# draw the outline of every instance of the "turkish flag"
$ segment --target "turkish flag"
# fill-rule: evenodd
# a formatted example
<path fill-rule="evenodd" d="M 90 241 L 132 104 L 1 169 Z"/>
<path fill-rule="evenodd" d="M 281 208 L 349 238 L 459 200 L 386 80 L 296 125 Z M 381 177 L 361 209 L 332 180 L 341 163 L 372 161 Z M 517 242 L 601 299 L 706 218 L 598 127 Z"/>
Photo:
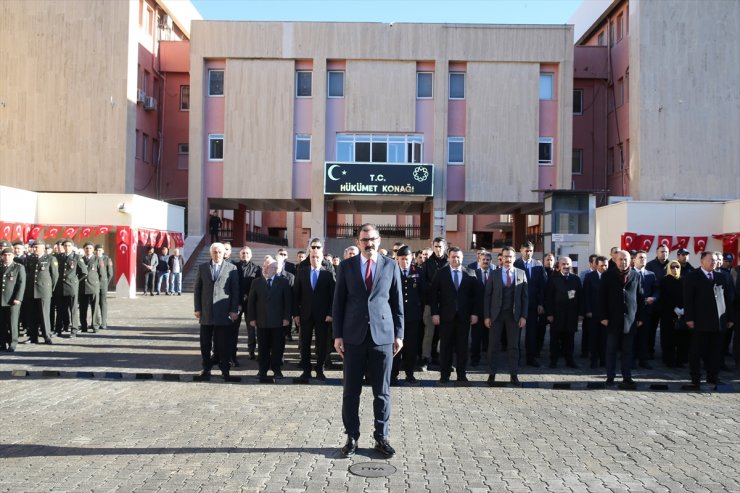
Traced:
<path fill-rule="evenodd" d="M 165 232 L 159 232 L 159 236 L 156 247 L 158 248 L 162 247 L 163 244 L 166 237 L 167 236 Z"/>
<path fill-rule="evenodd" d="M 673 237 L 671 236 L 659 236 L 658 239 L 658 246 L 663 246 L 667 247 L 670 252 L 672 250 L 673 242 Z"/>
<path fill-rule="evenodd" d="M 646 252 L 648 252 L 651 248 L 655 238 L 655 235 L 639 235 L 637 243 L 637 248 Z"/>
<path fill-rule="evenodd" d="M 15 240 L 19 240 L 25 242 L 24 235 L 24 224 L 20 223 L 16 223 L 13 227 L 12 238 L 13 242 Z"/>
<path fill-rule="evenodd" d="M 621 237 L 621 249 L 625 251 L 629 251 L 634 243 L 635 244 L 638 236 L 634 233 L 630 232 L 624 232 Z"/>
<path fill-rule="evenodd" d="M 707 236 L 701 236 L 703 237 L 695 236 L 694 239 L 694 246 L 695 254 L 698 254 L 706 249 L 708 238 Z"/>
<path fill-rule="evenodd" d="M 44 234 L 44 239 L 56 237 L 59 233 L 62 228 L 62 226 L 49 226 L 46 230 Z"/>
<path fill-rule="evenodd" d="M 106 234 L 111 231 L 111 226 L 107 225 L 100 225 L 99 227 L 98 225 L 96 232 L 95 231 L 95 236 Z"/>
<path fill-rule="evenodd" d="M 670 250 L 686 249 L 688 245 L 690 238 L 690 236 L 677 236 L 676 239 L 676 243 Z"/>
<path fill-rule="evenodd" d="M 85 226 L 81 228 L 80 235 L 80 239 L 85 238 L 92 236 L 92 234 L 95 228 L 92 226 Z"/>
<path fill-rule="evenodd" d="M 152 246 L 158 246 L 157 244 L 157 240 L 159 235 L 159 231 L 157 230 L 151 230 L 149 233 L 150 242 Z"/>
<path fill-rule="evenodd" d="M 0 223 L 0 239 L 5 239 L 9 240 L 11 238 L 12 230 L 12 224 L 8 223 Z"/>
<path fill-rule="evenodd" d="M 173 236 L 174 246 L 176 247 L 180 247 L 184 245 L 184 242 L 182 238 L 182 233 L 173 233 L 172 236 Z"/>
<path fill-rule="evenodd" d="M 139 241 L 143 244 L 141 245 L 145 246 L 148 244 L 149 238 L 149 231 L 144 229 L 140 229 L 139 232 Z"/>
<path fill-rule="evenodd" d="M 63 231 L 63 237 L 66 238 L 71 239 L 75 236 L 76 236 L 80 228 L 76 226 L 66 226 Z"/>
<path fill-rule="evenodd" d="M 36 240 L 44 226 L 42 225 L 32 225 L 29 232 L 27 236 L 29 241 L 30 240 Z"/>

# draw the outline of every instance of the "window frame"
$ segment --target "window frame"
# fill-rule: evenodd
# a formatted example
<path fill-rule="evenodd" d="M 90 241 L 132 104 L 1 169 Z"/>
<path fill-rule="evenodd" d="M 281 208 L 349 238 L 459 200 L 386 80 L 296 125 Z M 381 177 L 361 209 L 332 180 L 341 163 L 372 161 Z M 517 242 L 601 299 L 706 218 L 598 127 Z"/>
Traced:
<path fill-rule="evenodd" d="M 538 164 L 542 166 L 552 166 L 554 163 L 554 137 L 544 137 L 540 136 L 538 142 Z M 540 158 L 540 146 L 544 144 L 549 144 L 550 148 L 550 160 L 544 160 Z"/>
<path fill-rule="evenodd" d="M 391 134 L 379 133 L 375 134 L 367 133 L 337 133 L 335 140 L 335 161 L 343 163 L 363 163 L 386 164 L 392 165 L 397 164 L 416 164 L 423 163 L 424 141 L 422 134 Z M 373 144 L 385 144 L 386 161 L 378 161 L 373 159 Z M 367 144 L 369 148 L 366 161 L 358 160 L 357 144 Z M 398 146 L 403 146 L 404 161 L 388 161 L 389 156 L 396 154 L 393 148 L 398 149 Z M 340 152 L 340 147 L 347 147 L 351 160 L 347 161 L 341 159 L 340 155 L 346 152 Z"/>
<path fill-rule="evenodd" d="M 434 72 L 428 71 L 416 71 L 416 99 L 427 100 L 434 99 Z M 431 81 L 431 94 L 428 96 L 420 96 L 419 89 L 419 80 L 421 75 L 428 75 Z"/>
<path fill-rule="evenodd" d="M 148 145 L 149 135 L 146 133 L 142 133 L 142 153 L 141 151 L 142 158 L 141 158 L 144 162 L 149 163 L 150 163 L 150 157 L 148 154 Z"/>
<path fill-rule="evenodd" d="M 214 69 L 208 69 L 208 97 L 224 97 L 225 89 L 225 70 L 223 69 L 216 68 Z M 211 74 L 218 72 L 222 73 L 221 89 L 221 94 L 215 94 L 212 90 L 212 83 Z"/>
<path fill-rule="evenodd" d="M 190 84 L 186 85 L 180 85 L 180 111 L 188 112 L 190 108 Z M 186 104 L 182 103 L 186 102 Z"/>
<path fill-rule="evenodd" d="M 581 88 L 574 88 L 573 91 L 574 96 L 573 107 L 573 114 L 576 115 L 583 115 L 583 98 L 584 90 Z M 578 98 L 580 102 L 579 105 L 579 111 L 576 111 L 576 103 L 575 105 L 576 98 L 576 94 L 580 95 L 579 96 Z"/>
<path fill-rule="evenodd" d="M 456 71 L 449 71 L 448 82 L 449 86 L 448 91 L 448 100 L 465 100 L 465 92 L 466 72 Z M 458 76 L 462 77 L 462 96 L 458 97 L 452 95 L 452 82 L 453 76 Z"/>
<path fill-rule="evenodd" d="M 208 134 L 208 161 L 217 162 L 222 162 L 224 159 L 223 155 L 224 153 L 224 134 Z M 221 142 L 221 158 L 216 158 L 212 157 L 213 155 L 213 142 L 218 140 L 222 141 Z"/>
<path fill-rule="evenodd" d="M 465 165 L 465 137 L 448 137 L 447 142 L 447 165 Z M 451 154 L 450 150 L 451 144 L 461 144 L 461 151 L 462 156 L 460 161 L 451 161 Z"/>
<path fill-rule="evenodd" d="M 189 155 L 189 143 L 178 143 L 177 146 L 177 154 L 180 155 Z M 184 152 L 183 149 L 183 145 L 184 147 Z"/>
<path fill-rule="evenodd" d="M 327 73 L 327 97 L 331 99 L 339 99 L 344 98 L 345 92 L 345 71 L 335 70 L 328 70 Z M 342 79 L 341 88 L 341 95 L 331 95 L 331 82 L 332 74 L 341 74 L 341 81 Z"/>
<path fill-rule="evenodd" d="M 311 162 L 311 147 L 312 139 L 310 134 L 296 134 L 294 141 L 294 162 Z M 308 158 L 298 158 L 298 147 L 299 141 L 304 142 L 308 141 Z"/>
<path fill-rule="evenodd" d="M 313 72 L 312 70 L 295 70 L 295 97 L 301 99 L 306 99 L 312 97 L 313 77 L 312 78 Z M 310 78 L 310 82 L 309 93 L 308 95 L 300 95 L 299 92 L 300 85 L 299 82 L 299 78 L 301 74 L 308 74 Z"/>
<path fill-rule="evenodd" d="M 540 72 L 539 77 L 539 101 L 555 101 L 554 92 L 554 72 Z M 549 97 L 543 98 L 542 93 L 543 85 L 542 87 L 543 78 L 549 78 Z"/>
<path fill-rule="evenodd" d="M 576 155 L 576 151 L 578 151 L 578 155 L 579 159 L 578 160 L 579 169 L 576 173 L 573 164 L 571 170 L 572 175 L 580 176 L 583 175 L 583 153 L 584 149 L 580 148 L 574 148 L 572 151 L 572 162 Z"/>

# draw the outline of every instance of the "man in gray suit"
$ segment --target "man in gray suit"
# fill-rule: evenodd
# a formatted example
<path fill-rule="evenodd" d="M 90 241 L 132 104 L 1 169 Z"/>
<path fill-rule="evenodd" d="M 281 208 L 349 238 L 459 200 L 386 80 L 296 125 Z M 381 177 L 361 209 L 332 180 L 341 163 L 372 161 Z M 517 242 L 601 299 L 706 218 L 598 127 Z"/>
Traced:
<path fill-rule="evenodd" d="M 200 324 L 200 345 L 203 369 L 200 375 L 201 379 L 206 380 L 210 378 L 212 365 L 218 364 L 225 381 L 229 379 L 230 363 L 231 352 L 229 348 L 230 332 L 238 315 L 239 305 L 239 282 L 236 265 L 224 260 L 225 245 L 218 243 L 213 243 L 210 247 L 211 261 L 199 265 L 194 290 L 194 313 Z M 215 355 L 211 356 L 212 347 Z"/>
<path fill-rule="evenodd" d="M 395 261 L 379 254 L 380 234 L 373 224 L 363 224 L 359 230 L 357 242 L 361 255 L 344 260 L 338 265 L 332 310 L 334 345 L 336 351 L 344 359 L 344 383 L 342 415 L 347 441 L 341 451 L 346 458 L 355 454 L 360 433 L 359 407 L 363 378 L 366 374 L 372 388 L 374 397 L 375 449 L 388 458 L 396 453 L 388 441 L 388 423 L 390 416 L 390 383 L 393 357 L 403 347 L 404 316 L 400 270 Z"/>
<path fill-rule="evenodd" d="M 516 252 L 513 247 L 507 246 L 502 249 L 502 267 L 495 272 L 490 281 L 486 286 L 484 301 L 484 324 L 491 330 L 488 356 L 490 368 L 488 381 L 489 385 L 494 385 L 497 368 L 497 358 L 501 350 L 501 333 L 506 331 L 509 368 L 512 384 L 519 385 L 518 372 L 520 333 L 526 326 L 528 310 L 528 289 L 526 273 L 520 269 L 513 267 Z"/>

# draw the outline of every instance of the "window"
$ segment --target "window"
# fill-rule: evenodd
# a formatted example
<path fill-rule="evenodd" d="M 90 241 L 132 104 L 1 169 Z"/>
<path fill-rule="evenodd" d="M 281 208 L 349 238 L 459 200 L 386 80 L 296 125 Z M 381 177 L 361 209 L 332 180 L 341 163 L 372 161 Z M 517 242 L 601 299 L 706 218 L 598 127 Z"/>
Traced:
<path fill-rule="evenodd" d="M 433 98 L 433 73 L 429 72 L 417 72 L 416 87 L 416 95 L 417 99 L 429 99 Z"/>
<path fill-rule="evenodd" d="M 611 112 L 615 110 L 615 89 L 613 84 L 607 87 L 607 106 L 608 112 Z"/>
<path fill-rule="evenodd" d="M 209 134 L 209 160 L 214 161 L 219 161 L 223 160 L 223 156 L 224 134 Z"/>
<path fill-rule="evenodd" d="M 619 14 L 617 18 L 617 41 L 621 41 L 623 38 L 623 15 Z"/>
<path fill-rule="evenodd" d="M 608 149 L 607 156 L 607 170 L 608 174 L 613 174 L 614 172 L 614 149 L 613 147 Z"/>
<path fill-rule="evenodd" d="M 311 161 L 311 135 L 296 135 L 295 150 L 295 161 Z"/>
<path fill-rule="evenodd" d="M 423 139 L 421 135 L 354 134 L 338 134 L 336 142 L 336 161 L 342 162 L 404 163 L 422 163 L 422 147 Z"/>
<path fill-rule="evenodd" d="M 583 89 L 574 89 L 573 94 L 573 113 L 577 115 L 582 114 L 583 110 Z"/>
<path fill-rule="evenodd" d="M 606 44 L 605 32 L 603 31 L 601 31 L 598 35 L 597 42 L 598 46 L 605 46 Z"/>
<path fill-rule="evenodd" d="M 142 75 L 142 79 L 141 88 L 144 93 L 147 94 L 148 84 L 148 82 L 150 75 L 148 71 L 144 70 Z"/>
<path fill-rule="evenodd" d="M 182 143 L 178 144 L 178 154 L 181 155 L 185 155 L 189 154 L 189 144 L 187 143 Z"/>
<path fill-rule="evenodd" d="M 141 134 L 139 130 L 135 130 L 135 158 L 137 159 L 141 159 Z"/>
<path fill-rule="evenodd" d="M 539 100 L 553 100 L 553 73 L 540 73 L 539 94 Z"/>
<path fill-rule="evenodd" d="M 460 137 L 448 137 L 448 158 L 447 160 L 448 164 L 464 164 L 464 138 Z"/>
<path fill-rule="evenodd" d="M 142 140 L 142 150 L 141 155 L 144 162 L 150 162 L 150 157 L 148 154 L 148 146 L 149 136 L 145 133 L 143 133 Z"/>
<path fill-rule="evenodd" d="M 159 140 L 153 138 L 152 143 L 152 154 L 151 161 L 155 166 L 159 164 L 159 155 L 160 147 Z"/>
<path fill-rule="evenodd" d="M 213 69 L 208 71 L 209 75 L 208 92 L 209 96 L 224 96 L 224 69 Z"/>
<path fill-rule="evenodd" d="M 333 98 L 340 98 L 344 97 L 344 72 L 340 71 L 329 71 L 328 74 L 328 97 Z M 309 96 L 310 94 L 310 87 L 309 89 Z"/>
<path fill-rule="evenodd" d="M 581 175 L 583 172 L 583 149 L 572 149 L 572 175 Z"/>
<path fill-rule="evenodd" d="M 181 85 L 180 88 L 180 111 L 189 111 L 189 107 L 190 85 Z"/>
<path fill-rule="evenodd" d="M 296 97 L 311 97 L 312 93 L 312 71 L 296 71 Z"/>
<path fill-rule="evenodd" d="M 617 82 L 617 89 L 616 100 L 617 106 L 621 106 L 624 102 L 624 78 L 619 78 Z"/>
<path fill-rule="evenodd" d="M 450 88 L 449 99 L 464 99 L 465 95 L 465 74 L 457 72 L 451 72 L 449 76 Z"/>
<path fill-rule="evenodd" d="M 552 232 L 558 234 L 589 234 L 589 215 L 588 204 L 589 200 L 586 194 L 571 195 L 559 194 L 553 197 L 552 210 Z"/>
<path fill-rule="evenodd" d="M 148 34 L 152 34 L 152 23 L 153 11 L 151 8 L 147 7 L 145 13 L 144 23 L 144 27 L 146 31 Z"/>
<path fill-rule="evenodd" d="M 540 137 L 539 142 L 539 163 L 548 165 L 552 164 L 553 148 L 553 139 L 548 137 Z"/>
<path fill-rule="evenodd" d="M 615 42 L 615 24 L 614 20 L 611 20 L 609 24 L 609 44 L 610 46 L 614 46 Z"/>
<path fill-rule="evenodd" d="M 177 164 L 177 169 L 184 170 L 188 170 L 188 165 L 189 143 L 179 143 L 177 149 L 178 149 Z"/>

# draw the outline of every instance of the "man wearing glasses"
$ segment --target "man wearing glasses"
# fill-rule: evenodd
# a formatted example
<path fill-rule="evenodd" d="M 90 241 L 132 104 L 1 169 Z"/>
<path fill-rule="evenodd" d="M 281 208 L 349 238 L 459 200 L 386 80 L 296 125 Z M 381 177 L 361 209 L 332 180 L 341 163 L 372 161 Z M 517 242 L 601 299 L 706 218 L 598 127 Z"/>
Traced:
<path fill-rule="evenodd" d="M 346 458 L 355 454 L 360 433 L 359 406 L 364 374 L 372 386 L 373 397 L 375 449 L 386 457 L 391 457 L 396 453 L 388 440 L 388 424 L 390 416 L 390 383 L 393 357 L 403 347 L 404 325 L 404 316 L 400 270 L 397 263 L 389 258 L 379 255 L 380 235 L 375 225 L 365 223 L 359 230 L 357 244 L 362 254 L 342 261 L 337 270 L 337 278 L 332 311 L 334 343 L 335 349 L 344 361 L 344 385 L 342 415 L 347 440 L 341 451 Z"/>

